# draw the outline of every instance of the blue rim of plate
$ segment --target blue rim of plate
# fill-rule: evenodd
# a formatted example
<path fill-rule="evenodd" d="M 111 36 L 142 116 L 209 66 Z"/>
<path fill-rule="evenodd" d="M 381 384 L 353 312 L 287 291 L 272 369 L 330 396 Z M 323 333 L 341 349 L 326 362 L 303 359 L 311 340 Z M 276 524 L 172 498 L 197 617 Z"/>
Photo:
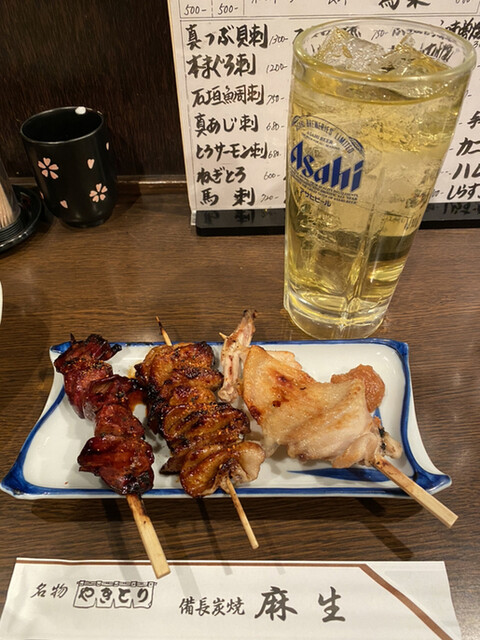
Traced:
<path fill-rule="evenodd" d="M 239 496 L 252 497 L 388 497 L 408 498 L 404 491 L 396 487 L 381 487 L 389 481 L 380 471 L 369 467 L 355 467 L 347 469 L 321 468 L 304 470 L 291 470 L 290 473 L 340 479 L 346 481 L 367 481 L 378 484 L 368 487 L 325 487 L 299 488 L 277 487 L 270 488 L 237 486 L 236 491 Z M 406 457 L 413 470 L 412 479 L 420 486 L 431 493 L 435 493 L 450 486 L 453 482 L 449 475 L 442 473 L 432 473 L 425 470 L 414 456 L 408 437 L 408 421 L 411 399 L 411 391 L 408 343 L 387 339 L 369 338 L 356 340 L 294 341 L 260 341 L 253 343 L 262 346 L 282 345 L 357 344 L 377 344 L 389 347 L 398 354 L 406 382 L 402 405 L 400 430 L 402 443 Z M 37 422 L 27 437 L 15 462 L 0 484 L 0 489 L 16 498 L 85 498 L 89 497 L 114 498 L 120 496 L 107 488 L 78 488 L 55 488 L 33 485 L 25 479 L 23 469 L 28 450 L 35 436 L 42 426 L 63 400 L 65 392 L 63 387 L 47 411 Z M 187 497 L 182 488 L 155 488 L 143 495 L 147 497 Z M 162 342 L 115 342 L 123 347 L 147 346 L 151 347 L 163 344 Z M 70 340 L 50 347 L 50 351 L 62 353 L 69 347 Z M 212 497 L 219 497 L 226 494 L 219 490 Z M 210 346 L 219 346 L 221 343 L 211 341 Z"/>

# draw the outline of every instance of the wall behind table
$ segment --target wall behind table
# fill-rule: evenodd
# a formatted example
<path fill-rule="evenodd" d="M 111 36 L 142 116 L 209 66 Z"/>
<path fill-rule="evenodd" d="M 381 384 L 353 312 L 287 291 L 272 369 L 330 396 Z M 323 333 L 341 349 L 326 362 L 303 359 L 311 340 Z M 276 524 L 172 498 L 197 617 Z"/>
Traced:
<path fill-rule="evenodd" d="M 104 113 L 111 130 L 119 175 L 184 175 L 184 167 L 168 12 L 166 0 L 0 0 L 0 156 L 11 178 L 32 176 L 19 134 L 20 123 L 34 113 L 59 106 L 83 105 L 99 109 Z"/>

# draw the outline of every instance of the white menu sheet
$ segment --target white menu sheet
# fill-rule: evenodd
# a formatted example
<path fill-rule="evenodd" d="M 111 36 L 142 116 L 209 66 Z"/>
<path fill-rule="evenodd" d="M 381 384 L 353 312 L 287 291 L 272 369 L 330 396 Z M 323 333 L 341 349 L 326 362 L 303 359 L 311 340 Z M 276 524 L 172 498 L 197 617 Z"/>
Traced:
<path fill-rule="evenodd" d="M 298 32 L 315 24 L 340 17 L 365 15 L 403 18 L 442 26 L 466 38 L 478 49 L 480 40 L 480 0 L 342 0 L 169 0 L 170 16 L 189 200 L 193 216 L 197 210 L 258 210 L 283 208 L 285 201 L 286 134 L 293 40 Z M 454 137 L 432 196 L 431 203 L 477 203 L 480 198 L 480 55 L 462 109 Z"/>

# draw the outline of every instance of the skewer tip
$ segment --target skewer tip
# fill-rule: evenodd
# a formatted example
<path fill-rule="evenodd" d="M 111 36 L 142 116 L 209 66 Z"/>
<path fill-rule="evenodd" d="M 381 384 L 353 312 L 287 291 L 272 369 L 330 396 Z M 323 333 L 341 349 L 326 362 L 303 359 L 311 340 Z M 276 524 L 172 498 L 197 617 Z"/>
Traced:
<path fill-rule="evenodd" d="M 156 320 L 162 336 L 166 345 L 171 346 L 172 346 L 172 343 L 169 336 L 167 332 L 164 328 L 161 321 L 158 316 L 156 316 Z"/>
<path fill-rule="evenodd" d="M 377 457 L 374 462 L 374 466 L 423 507 L 444 524 L 446 527 L 451 528 L 458 518 L 458 516 L 431 494 L 417 484 L 387 460 L 381 457 Z"/>
<path fill-rule="evenodd" d="M 133 494 L 128 494 L 127 499 L 145 549 L 157 579 L 164 577 L 170 573 L 170 569 L 163 550 L 152 523 L 147 513 L 142 499 L 139 495 Z"/>

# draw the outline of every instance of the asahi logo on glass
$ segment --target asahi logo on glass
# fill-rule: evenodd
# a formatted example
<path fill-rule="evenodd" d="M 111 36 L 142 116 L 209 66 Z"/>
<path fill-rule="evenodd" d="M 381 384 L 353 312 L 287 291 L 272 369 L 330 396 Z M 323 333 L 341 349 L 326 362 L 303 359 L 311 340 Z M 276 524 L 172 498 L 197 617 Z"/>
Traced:
<path fill-rule="evenodd" d="M 296 117 L 292 120 L 292 129 L 298 134 L 293 137 L 296 143 L 290 151 L 290 162 L 291 178 L 299 183 L 303 187 L 302 192 L 303 197 L 317 199 L 322 196 L 331 200 L 355 203 L 358 197 L 352 194 L 360 187 L 364 161 L 364 149 L 359 141 L 349 136 L 331 123 L 318 117 Z"/>

